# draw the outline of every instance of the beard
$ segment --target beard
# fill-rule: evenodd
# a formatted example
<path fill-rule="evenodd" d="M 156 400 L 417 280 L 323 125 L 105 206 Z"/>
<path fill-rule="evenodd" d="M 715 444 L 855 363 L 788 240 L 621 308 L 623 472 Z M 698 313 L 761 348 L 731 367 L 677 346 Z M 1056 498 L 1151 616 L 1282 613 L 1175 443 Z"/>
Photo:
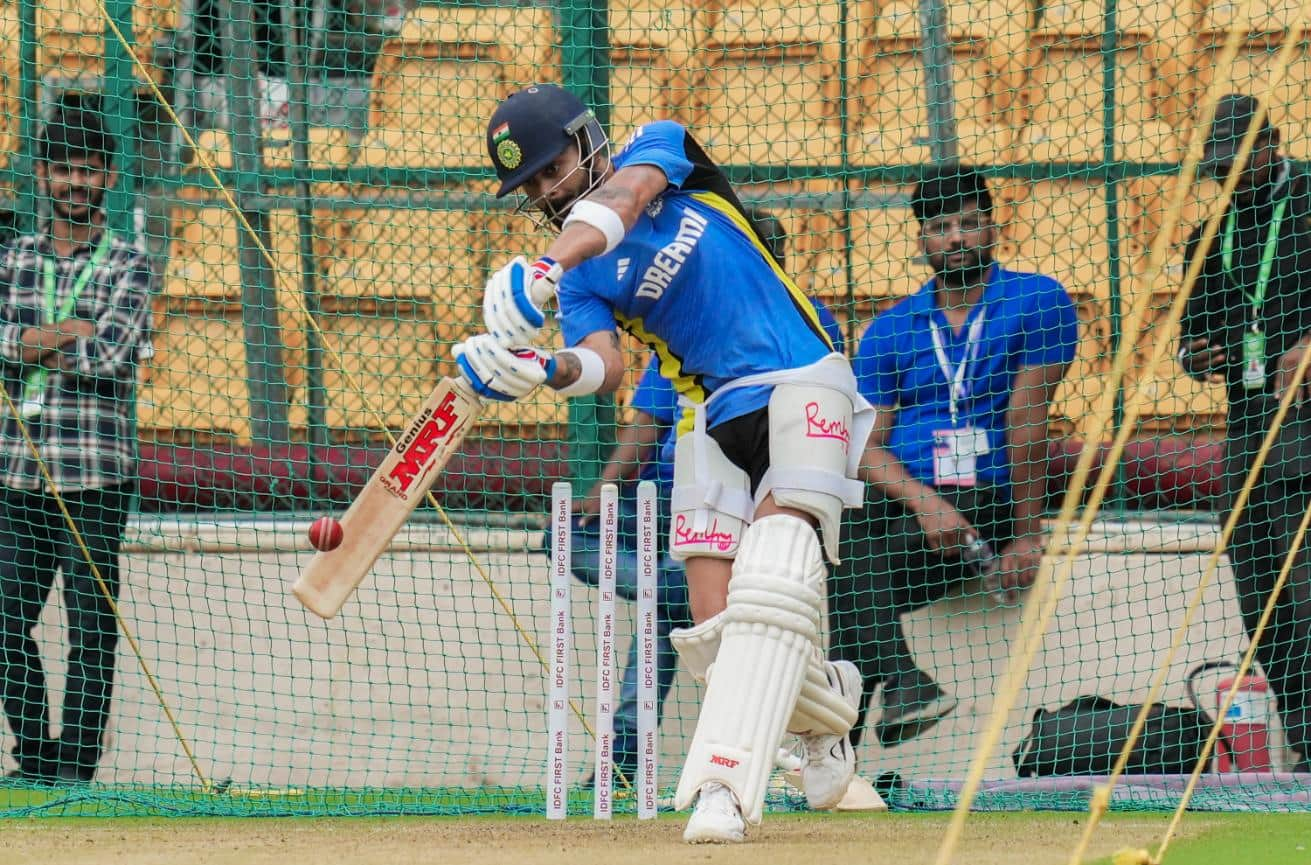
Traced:
<path fill-rule="evenodd" d="M 990 249 L 974 249 L 972 250 L 954 250 L 950 253 L 939 254 L 931 257 L 930 264 L 937 277 L 947 286 L 960 287 L 976 283 L 984 277 L 995 259 Z M 955 261 L 948 262 L 948 254 L 965 253 Z"/>
<path fill-rule="evenodd" d="M 70 189 L 71 195 L 67 198 L 52 198 L 51 209 L 55 217 L 68 222 L 81 223 L 89 223 L 100 210 L 107 191 L 99 187 Z"/>

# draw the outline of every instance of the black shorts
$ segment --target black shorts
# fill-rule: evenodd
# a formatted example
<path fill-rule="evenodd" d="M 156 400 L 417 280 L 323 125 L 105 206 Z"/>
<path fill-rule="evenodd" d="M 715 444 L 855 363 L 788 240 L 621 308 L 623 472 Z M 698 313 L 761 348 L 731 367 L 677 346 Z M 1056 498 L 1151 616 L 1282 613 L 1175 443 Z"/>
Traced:
<path fill-rule="evenodd" d="M 750 482 L 750 491 L 754 495 L 770 464 L 768 406 L 722 423 L 708 430 L 708 435 L 719 445 L 721 450 L 728 459 L 748 474 Z"/>

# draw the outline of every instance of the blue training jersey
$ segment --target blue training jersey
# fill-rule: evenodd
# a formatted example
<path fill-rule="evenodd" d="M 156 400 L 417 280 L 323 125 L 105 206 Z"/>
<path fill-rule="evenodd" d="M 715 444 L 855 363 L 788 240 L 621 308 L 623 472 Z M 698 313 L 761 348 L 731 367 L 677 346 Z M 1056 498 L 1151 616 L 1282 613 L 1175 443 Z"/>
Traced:
<path fill-rule="evenodd" d="M 723 174 L 679 123 L 659 120 L 640 127 L 613 160 L 616 170 L 635 165 L 653 165 L 664 173 L 669 183 L 612 252 L 589 260 L 565 274 L 558 293 L 561 326 L 566 346 L 575 346 L 590 334 L 621 327 L 651 346 L 659 356 L 661 374 L 672 381 L 676 390 L 698 403 L 726 383 L 748 375 L 808 365 L 833 350 L 809 300 L 771 256 Z M 707 420 L 710 427 L 766 406 L 769 387 L 738 388 L 713 403 Z"/>
<path fill-rule="evenodd" d="M 666 411 L 671 423 L 677 409 L 677 395 L 671 383 L 659 375 L 659 356 L 654 354 L 635 391 L 631 406 L 642 410 L 663 422 L 665 417 L 661 412 Z M 664 437 L 659 456 L 655 479 L 672 487 L 675 452 L 678 430 L 673 425 Z M 812 305 L 825 332 L 828 336 L 835 352 L 842 353 L 844 349 L 844 340 L 839 324 L 825 305 L 817 298 L 812 297 L 808 299 Z M 649 464 L 643 467 L 642 479 L 647 479 Z"/>

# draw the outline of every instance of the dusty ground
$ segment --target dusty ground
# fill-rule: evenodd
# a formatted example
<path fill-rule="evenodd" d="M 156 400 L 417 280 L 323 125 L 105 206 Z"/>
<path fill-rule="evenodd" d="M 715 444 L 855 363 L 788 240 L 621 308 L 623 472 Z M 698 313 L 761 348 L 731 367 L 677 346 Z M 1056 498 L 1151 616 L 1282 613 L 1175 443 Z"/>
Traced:
<path fill-rule="evenodd" d="M 752 843 L 733 847 L 689 847 L 680 841 L 683 819 L 674 817 L 644 824 L 627 817 L 605 826 L 580 817 L 560 826 L 537 818 L 253 819 L 207 820 L 93 820 L 35 819 L 0 823 L 0 860 L 9 865 L 180 865 L 187 862 L 208 865 L 301 865 L 314 862 L 336 865 L 459 865 L 649 865 L 665 863 L 741 863 L 745 865 L 810 865 L 868 862 L 891 865 L 931 864 L 948 818 L 944 815 L 842 816 L 783 815 L 770 817 L 752 836 Z M 1071 814 L 996 814 L 972 816 L 955 861 L 964 865 L 1037 865 L 1066 862 L 1085 818 Z M 1088 862 L 1128 846 L 1151 846 L 1164 829 L 1164 815 L 1110 817 L 1099 829 Z M 1184 839 L 1205 826 L 1205 817 L 1184 823 Z"/>

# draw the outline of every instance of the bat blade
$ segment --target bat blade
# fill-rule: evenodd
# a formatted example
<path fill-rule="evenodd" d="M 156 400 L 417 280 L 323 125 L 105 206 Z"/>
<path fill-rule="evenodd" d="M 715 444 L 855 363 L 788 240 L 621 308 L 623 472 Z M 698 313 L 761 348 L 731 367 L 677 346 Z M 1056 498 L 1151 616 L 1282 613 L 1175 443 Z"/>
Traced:
<path fill-rule="evenodd" d="M 459 379 L 443 378 L 405 429 L 364 488 L 341 519 L 344 539 L 336 549 L 316 553 L 291 589 L 294 595 L 311 611 L 325 620 L 334 617 L 364 579 L 405 521 L 422 500 L 483 409 L 480 400 Z"/>

